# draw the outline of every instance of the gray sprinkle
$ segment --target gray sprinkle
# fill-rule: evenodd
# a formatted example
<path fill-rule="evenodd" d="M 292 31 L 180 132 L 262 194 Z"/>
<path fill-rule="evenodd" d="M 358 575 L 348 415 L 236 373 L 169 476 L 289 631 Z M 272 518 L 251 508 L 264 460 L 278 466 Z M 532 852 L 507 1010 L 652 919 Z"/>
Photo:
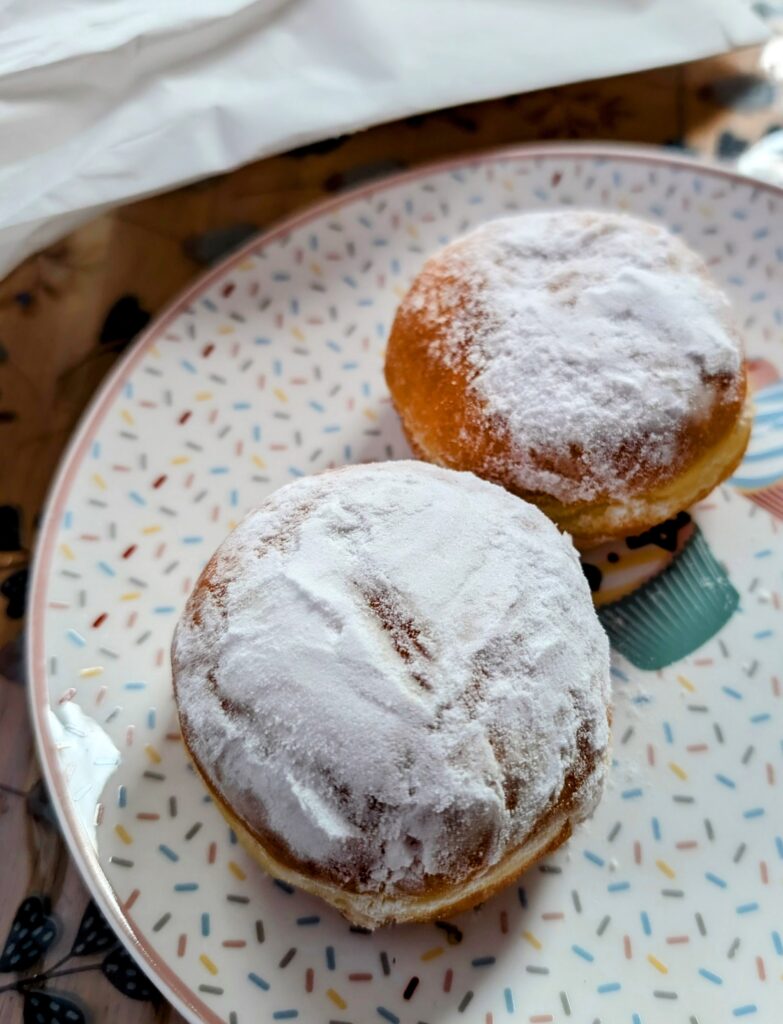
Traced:
<path fill-rule="evenodd" d="M 609 915 L 606 915 L 601 921 L 596 931 L 597 936 L 602 936 L 608 925 L 611 919 Z"/>
<path fill-rule="evenodd" d="M 153 931 L 158 932 L 167 924 L 171 917 L 171 913 L 167 912 L 153 925 Z"/>
<path fill-rule="evenodd" d="M 139 465 L 141 469 L 146 470 L 148 465 L 148 462 L 146 453 L 141 453 L 138 460 L 139 461 Z"/>
<path fill-rule="evenodd" d="M 219 384 L 225 384 L 227 379 L 217 374 L 213 373 L 209 375 L 209 379 Z"/>
<path fill-rule="evenodd" d="M 107 507 L 107 503 L 103 501 L 97 499 L 91 498 L 88 502 L 91 506 L 100 508 L 104 509 Z"/>
<path fill-rule="evenodd" d="M 171 818 L 176 818 L 178 811 L 177 797 L 173 795 L 169 797 L 169 813 Z"/>
<path fill-rule="evenodd" d="M 693 712 L 699 712 L 703 713 L 709 711 L 708 706 L 704 705 L 690 704 L 686 706 L 688 711 Z"/>
<path fill-rule="evenodd" d="M 256 920 L 255 925 L 256 939 L 259 944 L 263 944 L 265 940 L 265 932 L 264 928 L 263 921 L 259 919 L 260 920 Z"/>
<path fill-rule="evenodd" d="M 77 597 L 77 602 L 79 607 L 85 607 L 87 598 L 86 591 L 82 589 L 83 590 L 79 590 Z"/>
<path fill-rule="evenodd" d="M 547 874 L 562 874 L 562 867 L 555 865 L 544 864 L 539 866 L 539 872 Z"/>
<path fill-rule="evenodd" d="M 119 436 L 125 439 L 134 441 L 138 440 L 138 436 L 136 434 L 126 431 L 120 431 Z"/>
<path fill-rule="evenodd" d="M 674 1000 L 678 999 L 678 995 L 676 992 L 659 990 L 654 990 L 653 993 L 654 997 L 661 999 Z"/>
<path fill-rule="evenodd" d="M 179 563 L 178 561 L 174 561 L 167 566 L 164 570 L 164 574 L 168 575 L 169 574 L 176 569 Z"/>
<path fill-rule="evenodd" d="M 673 801 L 678 803 L 687 804 L 691 804 L 695 803 L 695 797 L 686 795 L 673 795 Z"/>
<path fill-rule="evenodd" d="M 625 731 L 620 741 L 622 745 L 623 744 L 627 743 L 632 736 L 634 732 L 634 726 L 629 726 Z"/>
<path fill-rule="evenodd" d="M 380 951 L 379 957 L 382 969 L 383 974 L 387 977 L 390 973 L 390 966 L 388 956 L 385 951 Z"/>
<path fill-rule="evenodd" d="M 65 569 L 61 571 L 61 575 L 68 578 L 75 579 L 81 579 L 81 574 L 77 572 L 70 570 L 65 570 Z"/>
<path fill-rule="evenodd" d="M 620 831 L 622 826 L 621 822 L 617 822 L 612 828 L 608 834 L 607 839 L 610 843 L 616 838 Z"/>
<path fill-rule="evenodd" d="M 750 666 L 746 670 L 746 675 L 750 678 L 754 675 L 759 666 L 759 663 L 757 659 L 754 659 Z"/>
<path fill-rule="evenodd" d="M 279 420 L 287 421 L 291 418 L 290 414 L 282 411 L 276 411 L 273 413 L 273 417 Z"/>
<path fill-rule="evenodd" d="M 705 819 L 704 822 L 706 834 L 711 841 L 714 840 L 715 835 L 713 827 L 711 822 L 709 819 Z"/>
<path fill-rule="evenodd" d="M 129 582 L 134 585 L 141 588 L 146 588 L 148 583 L 135 577 L 129 577 Z"/>
<path fill-rule="evenodd" d="M 681 898 L 685 895 L 683 890 L 677 889 L 662 889 L 661 893 L 663 896 L 675 898 Z"/>
<path fill-rule="evenodd" d="M 467 1008 L 471 1001 L 473 997 L 473 991 L 468 991 L 463 998 L 460 1003 L 457 1010 L 461 1013 Z"/>
<path fill-rule="evenodd" d="M 724 738 L 723 733 L 721 727 L 716 721 L 713 725 L 714 732 L 719 743 L 722 744 L 724 743 Z"/>
<path fill-rule="evenodd" d="M 199 985 L 199 991 L 210 994 L 215 995 L 221 995 L 224 993 L 224 989 L 220 987 L 203 984 Z"/>
<path fill-rule="evenodd" d="M 190 840 L 199 832 L 202 827 L 202 822 L 197 822 L 185 833 L 185 840 Z"/>
<path fill-rule="evenodd" d="M 225 437 L 229 433 L 231 429 L 231 425 L 226 424 L 218 433 L 218 438 L 221 439 Z"/>
<path fill-rule="evenodd" d="M 232 894 L 227 894 L 226 899 L 230 902 L 240 904 L 248 904 L 250 901 L 249 897 L 240 895 Z"/>
<path fill-rule="evenodd" d="M 138 637 L 135 644 L 139 645 L 143 644 L 147 640 L 151 634 L 151 630 L 147 630 Z"/>
<path fill-rule="evenodd" d="M 203 489 L 197 493 L 193 500 L 193 503 L 199 503 L 208 493 L 206 489 Z"/>
<path fill-rule="evenodd" d="M 165 781 L 166 776 L 164 774 L 150 770 L 144 770 L 143 777 L 156 781 Z"/>
<path fill-rule="evenodd" d="M 112 659 L 116 659 L 120 656 L 116 653 L 106 648 L 102 647 L 98 649 L 100 653 Z"/>
<path fill-rule="evenodd" d="M 703 918 L 701 914 L 697 912 L 695 915 L 695 918 L 697 925 L 699 931 L 702 936 L 706 936 L 707 932 L 705 924 Z"/>
<path fill-rule="evenodd" d="M 288 966 L 296 954 L 297 950 L 296 947 L 292 947 L 287 951 L 281 959 L 278 966 L 282 969 Z"/>
<path fill-rule="evenodd" d="M 733 860 L 734 864 L 739 863 L 746 850 L 746 842 L 741 842 L 734 854 Z"/>
<path fill-rule="evenodd" d="M 202 446 L 194 442 L 190 441 L 186 441 L 184 446 L 192 450 L 200 452 L 203 450 Z"/>
<path fill-rule="evenodd" d="M 718 639 L 718 645 L 720 650 L 724 657 L 728 658 L 729 654 L 728 649 L 725 643 L 722 639 Z"/>
<path fill-rule="evenodd" d="M 740 945 L 740 938 L 735 938 L 730 947 L 727 954 L 729 959 L 733 959 Z"/>
<path fill-rule="evenodd" d="M 545 967 L 528 965 L 526 968 L 526 972 L 528 973 L 540 975 L 547 975 L 550 973 L 548 968 Z"/>
<path fill-rule="evenodd" d="M 745 751 L 741 760 L 742 765 L 747 765 L 754 753 L 755 749 L 754 745 L 750 745 Z"/>
<path fill-rule="evenodd" d="M 310 456 L 308 461 L 313 462 L 323 453 L 323 448 L 317 448 Z"/>
<path fill-rule="evenodd" d="M 560 991 L 560 998 L 563 1009 L 566 1016 L 571 1016 L 571 1009 L 569 1000 L 567 995 L 564 991 Z"/>
<path fill-rule="evenodd" d="M 574 889 L 571 894 L 573 903 L 577 913 L 581 913 L 582 911 L 581 901 L 578 892 Z"/>
<path fill-rule="evenodd" d="M 134 865 L 134 861 L 119 857 L 111 856 L 109 861 L 114 865 L 125 868 L 132 868 Z"/>
<path fill-rule="evenodd" d="M 177 511 L 166 506 L 159 506 L 159 511 L 164 514 L 173 517 L 177 516 Z"/>
<path fill-rule="evenodd" d="M 759 582 L 759 578 L 755 577 L 752 581 L 748 587 L 748 593 L 753 593 L 757 586 Z"/>

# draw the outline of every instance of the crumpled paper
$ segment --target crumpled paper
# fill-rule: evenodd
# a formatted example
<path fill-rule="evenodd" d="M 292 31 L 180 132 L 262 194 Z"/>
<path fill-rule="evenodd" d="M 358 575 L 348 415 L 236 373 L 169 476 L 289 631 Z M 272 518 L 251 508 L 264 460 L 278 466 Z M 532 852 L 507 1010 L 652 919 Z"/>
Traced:
<path fill-rule="evenodd" d="M 0 2 L 0 276 L 31 253 L 108 207 L 224 171 L 269 154 L 395 118 L 455 104 L 689 60 L 763 40 L 767 30 L 745 0 L 287 0 L 9 0 Z"/>

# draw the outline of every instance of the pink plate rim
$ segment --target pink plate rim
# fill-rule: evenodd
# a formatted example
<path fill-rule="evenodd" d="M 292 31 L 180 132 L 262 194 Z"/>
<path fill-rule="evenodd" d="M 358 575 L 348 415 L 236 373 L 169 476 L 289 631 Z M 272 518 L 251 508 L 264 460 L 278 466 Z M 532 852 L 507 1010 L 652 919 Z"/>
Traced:
<path fill-rule="evenodd" d="M 609 143 L 574 142 L 502 146 L 421 164 L 415 168 L 372 181 L 316 203 L 280 221 L 269 231 L 262 231 L 203 274 L 173 300 L 110 371 L 91 400 L 69 442 L 47 496 L 32 567 L 26 639 L 27 686 L 34 735 L 43 772 L 67 846 L 90 893 L 129 952 L 175 1008 L 194 1024 L 225 1024 L 158 955 L 114 894 L 102 869 L 95 850 L 91 848 L 72 809 L 58 766 L 56 750 L 47 720 L 50 705 L 46 676 L 43 627 L 46 583 L 65 499 L 94 431 L 99 426 L 125 378 L 176 317 L 206 288 L 256 249 L 325 214 L 359 199 L 439 172 L 500 162 L 573 157 L 606 159 L 687 169 L 742 184 L 783 197 L 783 188 L 751 178 L 702 159 L 662 151 L 652 146 Z"/>

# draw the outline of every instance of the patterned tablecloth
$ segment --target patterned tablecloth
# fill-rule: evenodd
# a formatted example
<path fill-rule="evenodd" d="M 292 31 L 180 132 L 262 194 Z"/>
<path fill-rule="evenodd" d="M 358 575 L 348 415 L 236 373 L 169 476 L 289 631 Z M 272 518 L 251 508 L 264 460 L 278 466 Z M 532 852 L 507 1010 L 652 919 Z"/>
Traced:
<path fill-rule="evenodd" d="M 58 830 L 40 776 L 27 715 L 22 648 L 28 563 L 42 504 L 63 447 L 96 386 L 137 332 L 186 284 L 243 239 L 298 208 L 369 179 L 436 158 L 531 140 L 590 139 L 653 143 L 732 161 L 767 132 L 783 126 L 783 92 L 768 72 L 775 43 L 783 46 L 783 5 L 756 4 L 780 35 L 767 47 L 681 66 L 454 108 L 389 124 L 352 136 L 330 140 L 253 164 L 233 173 L 119 209 L 96 220 L 21 266 L 0 284 L 0 436 L 3 469 L 0 484 L 0 840 L 4 860 L 0 896 L 0 1024 L 28 1020 L 52 1021 L 175 1022 L 181 1020 L 141 975 L 90 902 Z"/>

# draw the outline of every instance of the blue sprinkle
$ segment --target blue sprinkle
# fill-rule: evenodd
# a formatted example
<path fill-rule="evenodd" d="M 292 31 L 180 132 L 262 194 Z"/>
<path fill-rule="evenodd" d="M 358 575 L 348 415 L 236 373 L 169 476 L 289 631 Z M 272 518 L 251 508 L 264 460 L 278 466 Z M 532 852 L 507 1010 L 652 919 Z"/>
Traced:
<path fill-rule="evenodd" d="M 182 543 L 189 544 L 198 544 L 203 542 L 203 537 L 193 535 L 195 536 L 187 536 L 182 538 Z"/>
<path fill-rule="evenodd" d="M 756 807 L 743 812 L 743 817 L 747 819 L 751 819 L 764 816 L 765 812 L 765 808 Z"/>
<path fill-rule="evenodd" d="M 736 783 L 732 780 L 726 776 L 719 773 L 715 775 L 716 780 L 725 786 L 729 788 L 736 788 Z"/>
<path fill-rule="evenodd" d="M 73 512 L 69 510 L 64 513 L 63 520 L 63 525 L 64 529 L 68 529 L 72 526 L 73 518 Z"/>
<path fill-rule="evenodd" d="M 717 886 L 725 889 L 727 886 L 727 882 L 723 879 L 711 872 L 705 872 L 705 878 Z"/>
<path fill-rule="evenodd" d="M 593 863 L 600 867 L 603 867 L 605 863 L 604 859 L 598 855 L 589 851 L 584 851 L 584 857 Z"/>
<path fill-rule="evenodd" d="M 764 558 L 770 556 L 772 553 L 772 549 L 764 549 L 754 553 L 754 558 Z"/>
<path fill-rule="evenodd" d="M 735 699 L 739 700 L 743 699 L 743 694 L 733 688 L 726 686 L 721 687 L 725 693 Z"/>
<path fill-rule="evenodd" d="M 255 345 L 266 346 L 271 344 L 271 339 L 264 337 L 256 337 L 255 340 Z"/>
<path fill-rule="evenodd" d="M 357 286 L 355 279 L 348 275 L 344 275 L 342 279 L 348 286 L 355 289 Z"/>
<path fill-rule="evenodd" d="M 759 909 L 759 903 L 754 901 L 745 904 L 739 905 L 736 909 L 737 914 L 743 914 L 753 912 Z"/>
<path fill-rule="evenodd" d="M 548 192 L 544 190 L 539 188 L 534 190 L 534 195 L 539 199 L 544 202 L 548 201 L 549 196 Z"/>
<path fill-rule="evenodd" d="M 757 1004 L 746 1004 L 736 1008 L 732 1012 L 735 1017 L 745 1016 L 757 1013 Z"/>
<path fill-rule="evenodd" d="M 129 398 L 133 398 L 133 384 L 130 382 L 126 382 L 124 389 L 124 393 L 125 397 Z"/>
<path fill-rule="evenodd" d="M 374 305 L 374 300 L 371 298 L 363 298 L 356 304 L 360 307 L 370 307 Z"/>
<path fill-rule="evenodd" d="M 780 858 L 783 859 L 783 837 L 777 836 L 775 840 L 777 851 Z"/>
<path fill-rule="evenodd" d="M 210 917 L 209 913 L 205 912 L 201 914 L 201 933 L 203 937 L 208 937 L 210 934 Z"/>
<path fill-rule="evenodd" d="M 298 1018 L 299 1014 L 298 1010 L 294 1009 L 290 1009 L 286 1010 L 275 1011 L 272 1015 L 273 1020 L 285 1020 Z"/>
<path fill-rule="evenodd" d="M 340 431 L 342 428 L 338 425 L 331 425 L 323 428 L 323 433 L 335 433 Z"/>
<path fill-rule="evenodd" d="M 310 400 L 309 404 L 311 408 L 320 413 L 322 413 L 325 411 L 324 407 L 321 403 L 314 400 Z"/>
<path fill-rule="evenodd" d="M 305 926 L 316 925 L 320 923 L 320 917 L 316 915 L 310 915 L 297 918 L 296 923 L 299 926 Z"/>
<path fill-rule="evenodd" d="M 621 670 L 615 666 L 611 666 L 610 670 L 610 674 L 614 677 L 619 679 L 624 682 L 628 682 L 628 676 Z"/>
<path fill-rule="evenodd" d="M 382 1006 L 378 1006 L 376 1009 L 379 1016 L 390 1022 L 390 1024 L 400 1024 L 400 1018 Z"/>
<path fill-rule="evenodd" d="M 103 561 L 98 562 L 98 567 L 107 575 L 111 577 L 115 576 L 116 574 L 115 570 L 107 563 Z"/>
<path fill-rule="evenodd" d="M 642 796 L 643 792 L 642 788 L 634 788 L 626 790 L 621 793 L 621 798 L 625 800 L 626 799 L 633 799 Z"/>
<path fill-rule="evenodd" d="M 755 715 L 750 718 L 751 723 L 758 724 L 767 721 L 771 719 L 771 714 L 767 713 L 760 713 Z"/>
<path fill-rule="evenodd" d="M 764 639 L 774 635 L 774 631 L 770 629 L 759 631 L 753 634 L 754 638 L 758 640 Z"/>
<path fill-rule="evenodd" d="M 208 309 L 212 311 L 217 311 L 217 306 L 211 299 L 205 298 L 202 301 L 203 306 Z"/>
<path fill-rule="evenodd" d="M 171 848 L 164 844 L 159 844 L 158 850 L 171 861 L 176 863 L 179 859 L 179 855 L 174 852 Z"/>
<path fill-rule="evenodd" d="M 147 724 L 149 729 L 154 729 L 156 722 L 156 712 L 155 708 L 149 708 L 147 716 Z"/>
<path fill-rule="evenodd" d="M 233 829 L 229 828 L 228 831 L 229 841 L 230 845 L 234 846 L 237 845 L 238 841 L 237 837 Z"/>
<path fill-rule="evenodd" d="M 650 936 L 652 933 L 651 924 L 647 912 L 641 912 L 641 921 L 643 930 L 646 936 Z"/>
<path fill-rule="evenodd" d="M 124 684 L 123 688 L 128 691 L 140 691 L 146 689 L 146 683 L 142 681 L 129 681 Z"/>
<path fill-rule="evenodd" d="M 343 450 L 344 457 L 346 462 L 350 462 L 352 458 L 352 449 L 351 445 L 345 444 Z"/>
<path fill-rule="evenodd" d="M 312 251 L 317 251 L 319 247 L 319 241 L 317 235 L 314 234 L 309 237 L 309 246 Z"/>
<path fill-rule="evenodd" d="M 342 350 L 341 346 L 337 342 L 333 340 L 327 340 L 326 345 L 331 349 L 336 352 L 341 352 Z"/>
<path fill-rule="evenodd" d="M 381 338 L 385 338 L 386 334 L 386 326 L 382 323 L 377 323 L 376 326 L 376 334 Z"/>
<path fill-rule="evenodd" d="M 632 1024 L 643 1024 L 642 1019 L 639 1014 L 635 1013 L 632 1016 Z"/>
<path fill-rule="evenodd" d="M 364 397 L 369 397 L 370 393 L 370 386 L 369 382 L 363 382 L 361 386 L 361 390 Z"/>
<path fill-rule="evenodd" d="M 230 505 L 233 507 L 237 507 L 239 502 L 238 493 L 238 489 L 231 489 L 229 496 Z"/>
<path fill-rule="evenodd" d="M 639 695 L 641 696 L 634 697 L 631 702 L 634 704 L 641 705 L 645 704 L 652 703 L 652 698 L 646 695 Z"/>
<path fill-rule="evenodd" d="M 197 891 L 199 887 L 198 883 L 178 883 L 173 886 L 175 892 L 190 892 Z"/>
<path fill-rule="evenodd" d="M 327 946 L 325 952 L 327 970 L 334 971 L 336 966 L 335 957 L 335 951 L 333 946 Z"/>
<path fill-rule="evenodd" d="M 468 201 L 470 205 L 477 205 L 483 202 L 483 197 L 479 195 L 474 195 L 469 198 Z"/>
<path fill-rule="evenodd" d="M 345 371 L 355 370 L 359 364 L 356 362 L 346 362 L 342 364 L 342 369 Z"/>
<path fill-rule="evenodd" d="M 300 307 L 298 299 L 294 297 L 291 299 L 290 306 L 291 310 L 294 315 L 298 315 Z"/>
<path fill-rule="evenodd" d="M 71 641 L 77 646 L 82 647 L 86 645 L 86 641 L 84 637 L 75 630 L 71 628 L 68 629 L 66 634 Z"/>
<path fill-rule="evenodd" d="M 210 468 L 209 472 L 213 475 L 224 475 L 229 472 L 229 468 L 225 466 L 218 466 Z"/>
<path fill-rule="evenodd" d="M 290 475 L 294 477 L 301 477 L 305 475 L 304 471 L 294 466 L 289 466 L 288 469 Z"/>
<path fill-rule="evenodd" d="M 94 441 L 91 447 L 91 454 L 93 458 L 99 458 L 101 453 L 101 443 L 98 441 Z"/>
<path fill-rule="evenodd" d="M 274 374 L 278 377 L 282 375 L 282 363 L 280 359 L 275 359 L 273 362 L 273 370 Z"/>
<path fill-rule="evenodd" d="M 278 879 L 273 880 L 275 886 L 276 886 L 284 892 L 289 895 L 294 894 L 294 887 L 287 883 L 283 881 Z"/>
<path fill-rule="evenodd" d="M 176 610 L 174 606 L 157 606 L 152 610 L 156 614 L 167 614 L 172 613 Z"/>
<path fill-rule="evenodd" d="M 652 830 L 654 838 L 659 841 L 661 838 L 661 832 L 659 820 L 655 816 L 651 820 Z"/>
<path fill-rule="evenodd" d="M 195 374 L 197 373 L 196 367 L 190 361 L 182 359 L 181 362 L 181 366 L 189 372 Z"/>
<path fill-rule="evenodd" d="M 778 931 L 773 931 L 772 936 L 773 944 L 778 955 L 783 956 L 783 940 L 780 935 Z"/>
<path fill-rule="evenodd" d="M 617 892 L 624 891 L 630 889 L 630 883 L 626 881 L 622 882 L 610 883 L 607 887 L 608 892 Z"/>
<path fill-rule="evenodd" d="M 270 984 L 265 980 L 258 975 L 251 971 L 248 975 L 248 979 L 254 984 L 266 992 L 270 988 Z"/>
<path fill-rule="evenodd" d="M 704 968 L 699 968 L 699 974 L 708 980 L 715 984 L 720 985 L 723 983 L 723 979 L 716 974 Z"/>
<path fill-rule="evenodd" d="M 594 962 L 594 956 L 582 947 L 578 945 L 572 945 L 572 951 L 577 955 L 588 962 Z"/>
<path fill-rule="evenodd" d="M 261 427 L 257 424 L 252 427 L 252 434 L 253 440 L 257 442 L 261 440 Z"/>
<path fill-rule="evenodd" d="M 504 997 L 506 1009 L 509 1014 L 514 1013 L 515 1007 L 512 991 L 510 988 L 504 988 Z"/>
<path fill-rule="evenodd" d="M 118 788 L 118 806 L 121 808 L 125 808 L 127 803 L 127 791 L 125 785 L 120 785 Z"/>
<path fill-rule="evenodd" d="M 472 967 L 483 967 L 492 965 L 496 962 L 496 958 L 493 956 L 484 956 L 482 957 L 475 958 L 471 961 Z"/>
<path fill-rule="evenodd" d="M 670 723 L 664 721 L 663 726 L 664 735 L 668 744 L 672 744 L 674 742 L 672 729 Z"/>
<path fill-rule="evenodd" d="M 133 491 L 128 493 L 129 498 L 137 504 L 141 506 L 146 506 L 147 502 L 138 492 Z"/>
<path fill-rule="evenodd" d="M 284 282 L 290 280 L 290 274 L 283 271 L 277 271 L 272 274 L 272 279 L 277 282 Z"/>
<path fill-rule="evenodd" d="M 597 987 L 597 992 L 600 994 L 604 994 L 617 991 L 621 989 L 621 984 L 617 982 L 611 983 L 606 983 Z"/>
<path fill-rule="evenodd" d="M 398 275 L 401 269 L 401 265 L 398 259 L 394 258 L 391 262 L 390 266 L 393 274 Z"/>
<path fill-rule="evenodd" d="M 251 404 L 247 402 L 235 402 L 233 405 L 233 409 L 236 411 L 243 411 L 251 408 Z"/>

